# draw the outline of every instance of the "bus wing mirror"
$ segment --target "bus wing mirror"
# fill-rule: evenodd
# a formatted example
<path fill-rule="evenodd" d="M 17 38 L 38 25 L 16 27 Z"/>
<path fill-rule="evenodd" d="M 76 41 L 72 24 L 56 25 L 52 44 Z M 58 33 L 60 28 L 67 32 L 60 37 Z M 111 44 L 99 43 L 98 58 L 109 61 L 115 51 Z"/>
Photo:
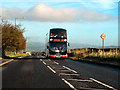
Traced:
<path fill-rule="evenodd" d="M 70 46 L 69 42 L 68 45 L 69 46 Z"/>
<path fill-rule="evenodd" d="M 49 49 L 49 46 L 47 46 L 47 49 Z"/>

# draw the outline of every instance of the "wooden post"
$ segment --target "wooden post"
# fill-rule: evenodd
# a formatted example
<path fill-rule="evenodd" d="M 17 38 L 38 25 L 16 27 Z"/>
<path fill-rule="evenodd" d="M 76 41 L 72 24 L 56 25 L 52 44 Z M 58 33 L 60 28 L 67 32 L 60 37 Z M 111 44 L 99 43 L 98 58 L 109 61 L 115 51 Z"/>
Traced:
<path fill-rule="evenodd" d="M 104 39 L 102 39 L 102 46 L 103 52 L 102 50 L 102 55 L 104 58 Z"/>

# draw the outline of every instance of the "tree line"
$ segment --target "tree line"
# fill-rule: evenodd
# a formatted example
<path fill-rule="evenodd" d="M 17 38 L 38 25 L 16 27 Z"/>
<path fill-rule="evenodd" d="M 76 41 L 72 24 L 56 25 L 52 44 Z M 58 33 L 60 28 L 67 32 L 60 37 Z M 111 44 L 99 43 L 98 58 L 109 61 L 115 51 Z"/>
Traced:
<path fill-rule="evenodd" d="M 5 55 L 6 50 L 7 51 L 11 52 L 15 52 L 16 50 L 16 52 L 21 50 L 25 50 L 26 48 L 26 39 L 23 34 L 25 31 L 25 29 L 23 29 L 22 30 L 21 25 L 16 25 L 16 26 L 11 24 L 7 22 L 8 23 L 1 23 L 0 25 L 0 29 L 1 31 L 0 32 L 3 32 L 1 33 L 2 35 L 1 34 L 2 38 L 1 42 L 2 44 L 1 43 L 2 47 L 2 57 L 6 56 Z"/>

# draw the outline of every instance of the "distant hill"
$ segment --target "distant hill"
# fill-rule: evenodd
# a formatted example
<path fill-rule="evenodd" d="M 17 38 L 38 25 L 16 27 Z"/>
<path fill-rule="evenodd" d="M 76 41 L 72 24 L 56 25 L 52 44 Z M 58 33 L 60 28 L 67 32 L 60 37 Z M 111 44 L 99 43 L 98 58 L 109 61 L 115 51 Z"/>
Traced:
<path fill-rule="evenodd" d="M 73 43 L 70 43 L 70 49 L 77 48 L 99 48 L 101 46 L 98 46 L 87 44 Z"/>
<path fill-rule="evenodd" d="M 45 49 L 45 43 L 35 42 L 27 42 L 27 50 L 32 51 L 44 51 Z M 91 48 L 96 46 L 86 44 L 82 44 L 74 43 L 70 43 L 70 45 L 69 49 L 76 48 L 90 48 L 91 46 Z"/>
<path fill-rule="evenodd" d="M 105 48 L 118 48 L 118 46 L 105 46 Z"/>
<path fill-rule="evenodd" d="M 45 43 L 37 42 L 27 42 L 27 50 L 32 51 L 45 51 Z M 101 48 L 101 46 L 97 46 L 88 44 L 84 44 L 74 43 L 70 43 L 70 45 L 69 49 L 80 48 Z M 117 46 L 105 46 L 105 48 L 117 48 Z"/>
<path fill-rule="evenodd" d="M 44 43 L 36 42 L 27 42 L 27 50 L 30 51 L 44 51 L 45 49 L 45 44 Z"/>

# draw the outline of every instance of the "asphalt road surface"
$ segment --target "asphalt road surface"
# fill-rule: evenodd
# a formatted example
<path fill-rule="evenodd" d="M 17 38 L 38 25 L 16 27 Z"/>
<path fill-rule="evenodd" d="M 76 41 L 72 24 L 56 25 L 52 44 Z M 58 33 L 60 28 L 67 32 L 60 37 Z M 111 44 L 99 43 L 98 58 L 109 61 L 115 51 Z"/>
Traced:
<path fill-rule="evenodd" d="M 27 58 L 25 59 L 15 59 L 12 61 L 2 66 L 2 88 L 64 88 L 73 89 L 78 90 L 76 89 L 83 90 L 117 90 L 119 89 L 118 80 L 118 69 L 114 69 L 114 68 L 100 66 L 89 64 L 78 62 L 69 60 L 65 60 L 57 59 L 55 60 L 51 59 Z"/>

